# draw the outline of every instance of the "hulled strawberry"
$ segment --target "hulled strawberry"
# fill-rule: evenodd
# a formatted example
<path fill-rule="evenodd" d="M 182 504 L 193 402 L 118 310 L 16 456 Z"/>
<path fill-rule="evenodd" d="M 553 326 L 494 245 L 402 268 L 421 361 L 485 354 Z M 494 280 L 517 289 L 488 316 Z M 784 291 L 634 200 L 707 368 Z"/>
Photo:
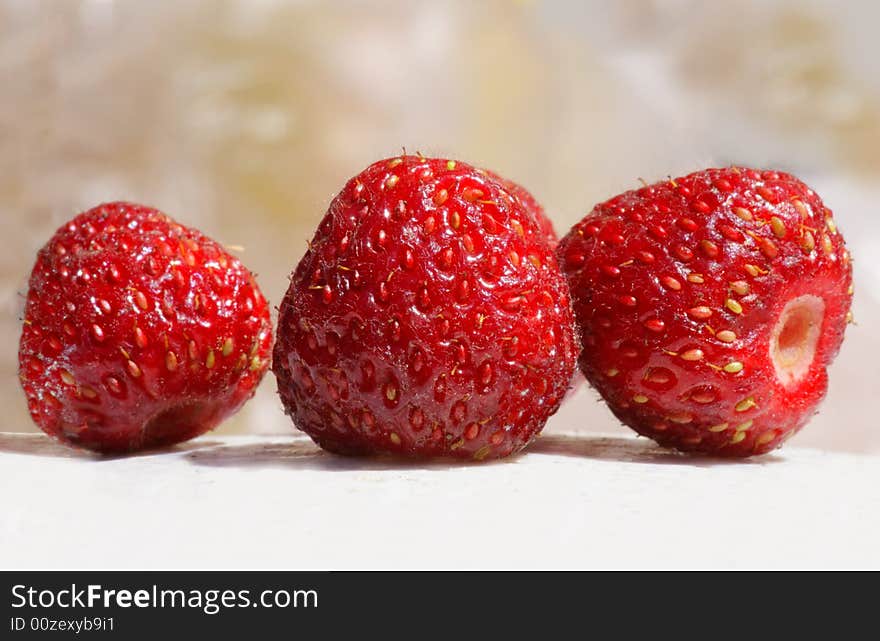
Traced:
<path fill-rule="evenodd" d="M 849 254 L 829 210 L 815 192 L 788 173 L 735 168 L 707 170 L 624 193 L 595 207 L 560 243 L 559 256 L 571 288 L 577 322 L 582 329 L 584 348 L 578 364 L 621 421 L 665 446 L 725 456 L 746 456 L 771 451 L 805 424 L 827 391 L 827 368 L 841 345 L 852 299 L 852 273 Z"/>
<path fill-rule="evenodd" d="M 496 179 L 464 163 L 406 155 L 376 162 L 348 182 L 330 206 L 296 271 L 281 306 L 273 366 L 284 406 L 296 425 L 325 449 L 344 454 L 390 453 L 413 457 L 444 456 L 480 459 L 503 457 L 524 447 L 557 409 L 575 367 L 577 349 L 567 287 L 553 251 L 529 211 Z"/>
<path fill-rule="evenodd" d="M 103 452 L 122 452 L 177 443 L 210 430 L 250 398 L 268 366 L 271 343 L 271 328 L 267 305 L 250 272 L 217 243 L 150 208 L 128 203 L 109 203 L 84 212 L 60 228 L 38 255 L 30 278 L 19 355 L 21 381 L 33 419 L 46 433 L 71 444 Z"/>

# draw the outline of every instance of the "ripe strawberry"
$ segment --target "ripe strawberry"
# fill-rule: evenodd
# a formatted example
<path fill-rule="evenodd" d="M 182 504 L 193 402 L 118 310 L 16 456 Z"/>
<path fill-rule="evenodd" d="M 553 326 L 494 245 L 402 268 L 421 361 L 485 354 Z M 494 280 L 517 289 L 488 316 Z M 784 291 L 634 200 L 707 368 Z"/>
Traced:
<path fill-rule="evenodd" d="M 747 169 L 711 169 L 621 194 L 598 206 L 562 239 L 558 252 L 572 291 L 576 318 L 583 332 L 584 347 L 579 366 L 621 421 L 664 446 L 725 456 L 749 456 L 774 449 L 804 425 L 827 391 L 827 367 L 840 348 L 852 298 L 851 260 L 829 210 L 812 190 L 788 173 Z"/>
<path fill-rule="evenodd" d="M 273 367 L 284 406 L 297 425 L 323 447 L 336 453 L 359 454 L 386 452 L 412 457 L 445 456 L 480 459 L 505 456 L 524 447 L 557 409 L 574 370 L 577 351 L 567 287 L 552 250 L 521 202 L 487 173 L 460 162 L 406 155 L 376 162 L 347 183 L 320 224 L 281 305 Z"/>
<path fill-rule="evenodd" d="M 502 185 L 509 193 L 518 199 L 520 203 L 535 220 L 541 233 L 553 249 L 558 245 L 558 238 L 552 222 L 547 216 L 543 207 L 530 192 L 520 185 L 512 181 L 502 177 L 492 171 L 486 170 L 487 174 Z"/>
<path fill-rule="evenodd" d="M 129 203 L 110 203 L 86 211 L 59 229 L 39 254 L 31 276 L 19 353 L 20 377 L 33 419 L 45 432 L 68 443 L 98 451 L 115 452 L 170 445 L 204 433 L 237 410 L 254 392 L 267 367 L 272 330 L 266 303 L 249 271 L 215 242 L 153 209 Z"/>

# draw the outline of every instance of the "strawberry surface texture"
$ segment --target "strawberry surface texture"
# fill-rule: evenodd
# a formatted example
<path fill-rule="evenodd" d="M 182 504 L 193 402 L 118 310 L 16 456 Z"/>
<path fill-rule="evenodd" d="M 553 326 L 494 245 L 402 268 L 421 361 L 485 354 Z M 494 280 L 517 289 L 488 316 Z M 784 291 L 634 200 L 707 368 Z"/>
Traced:
<path fill-rule="evenodd" d="M 486 170 L 486 174 L 501 184 L 513 197 L 517 199 L 524 209 L 530 214 L 537 224 L 539 230 L 551 247 L 555 248 L 558 243 L 558 238 L 553 223 L 547 215 L 543 207 L 531 193 L 519 184 L 503 177 L 494 172 Z"/>
<path fill-rule="evenodd" d="M 19 355 L 21 381 L 34 422 L 48 434 L 70 444 L 102 452 L 123 452 L 171 445 L 202 434 L 239 409 L 250 398 L 269 365 L 272 336 L 268 307 L 251 273 L 221 245 L 152 208 L 117 201 L 95 207 L 62 226 L 38 255 L 29 283 Z"/>
<path fill-rule="evenodd" d="M 405 155 L 376 162 L 349 181 L 331 204 L 293 275 L 280 309 L 273 365 L 281 398 L 294 423 L 324 449 L 343 454 L 391 454 L 407 457 L 450 457 L 480 460 L 506 456 L 528 445 L 559 406 L 575 368 L 579 345 L 575 335 L 568 290 L 546 231 L 516 193 L 498 177 L 459 161 Z"/>
<path fill-rule="evenodd" d="M 851 258 L 830 211 L 815 192 L 791 174 L 734 167 L 707 170 L 629 191 L 598 205 L 563 238 L 557 251 L 569 282 L 584 348 L 578 360 L 581 370 L 623 423 L 664 446 L 721 456 L 742 457 L 771 451 L 807 423 L 827 391 L 827 368 L 839 350 L 850 315 L 852 276 Z"/>

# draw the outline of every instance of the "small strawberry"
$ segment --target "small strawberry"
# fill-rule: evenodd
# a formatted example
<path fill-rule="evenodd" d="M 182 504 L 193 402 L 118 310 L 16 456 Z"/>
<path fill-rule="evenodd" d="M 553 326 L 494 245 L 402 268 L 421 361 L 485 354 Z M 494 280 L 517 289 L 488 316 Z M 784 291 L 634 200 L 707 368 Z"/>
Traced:
<path fill-rule="evenodd" d="M 621 421 L 664 446 L 725 456 L 749 456 L 774 449 L 804 425 L 827 391 L 826 369 L 840 348 L 852 298 L 852 273 L 849 254 L 829 210 L 812 190 L 788 173 L 746 169 L 711 169 L 621 194 L 598 206 L 561 241 L 558 251 L 571 288 L 576 318 L 583 332 L 584 349 L 579 360 L 581 369 Z"/>
<path fill-rule="evenodd" d="M 150 208 L 126 203 L 110 203 L 88 210 L 60 228 L 38 255 L 30 280 L 19 354 L 20 377 L 34 421 L 48 434 L 71 444 L 102 452 L 119 452 L 170 445 L 203 434 L 238 409 L 253 393 L 268 366 L 271 328 L 266 302 L 249 271 L 217 243 Z"/>
<path fill-rule="evenodd" d="M 346 454 L 392 453 L 412 457 L 444 456 L 480 459 L 502 457 L 524 448 L 557 409 L 574 370 L 577 351 L 567 287 L 552 250 L 522 202 L 487 173 L 460 162 L 406 155 L 377 162 L 349 181 L 331 205 L 295 272 L 281 307 L 273 367 L 284 406 L 297 425 L 325 449 Z"/>

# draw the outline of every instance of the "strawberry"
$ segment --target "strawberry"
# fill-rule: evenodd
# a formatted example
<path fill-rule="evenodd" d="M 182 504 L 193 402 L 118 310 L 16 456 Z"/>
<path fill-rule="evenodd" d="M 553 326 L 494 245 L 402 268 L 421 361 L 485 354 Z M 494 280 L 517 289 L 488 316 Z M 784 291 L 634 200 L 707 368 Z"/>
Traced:
<path fill-rule="evenodd" d="M 558 238 L 552 222 L 547 216 L 543 207 L 531 193 L 522 186 L 491 171 L 485 170 L 487 175 L 498 182 L 512 195 L 518 199 L 520 203 L 535 220 L 541 233 L 553 249 L 558 245 Z"/>
<path fill-rule="evenodd" d="M 578 362 L 582 371 L 621 421 L 664 446 L 724 456 L 747 456 L 771 451 L 803 426 L 827 392 L 827 368 L 841 346 L 852 297 L 851 259 L 829 210 L 815 192 L 788 173 L 735 168 L 707 170 L 621 194 L 595 207 L 562 241 L 557 252 L 571 288 L 576 318 L 583 333 L 584 349 Z"/>
<path fill-rule="evenodd" d="M 102 205 L 81 214 L 60 228 L 38 255 L 31 276 L 19 353 L 20 377 L 34 421 L 47 433 L 67 443 L 102 452 L 121 452 L 174 444 L 205 432 L 236 411 L 253 394 L 267 367 L 272 330 L 267 305 L 251 274 L 219 244 L 150 208 L 122 202 Z"/>
<path fill-rule="evenodd" d="M 578 350 L 565 280 L 539 226 L 517 197 L 485 172 L 461 162 L 404 155 L 375 163 L 350 180 L 335 199 L 293 275 L 281 307 L 273 365 L 282 402 L 296 425 L 326 450 L 346 454 L 390 453 L 410 457 L 498 458 L 518 451 L 533 439 L 557 408 L 573 373 Z"/>

